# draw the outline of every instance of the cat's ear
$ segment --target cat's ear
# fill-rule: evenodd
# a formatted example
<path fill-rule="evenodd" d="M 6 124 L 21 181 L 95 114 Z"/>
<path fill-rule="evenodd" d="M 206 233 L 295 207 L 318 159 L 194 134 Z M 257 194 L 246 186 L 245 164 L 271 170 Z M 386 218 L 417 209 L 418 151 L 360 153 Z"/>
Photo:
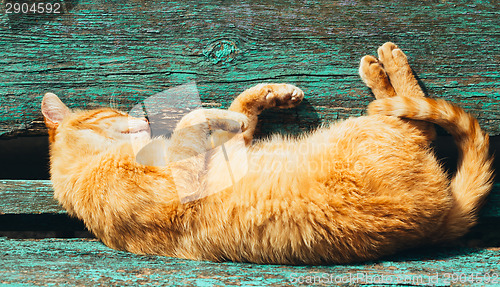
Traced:
<path fill-rule="evenodd" d="M 51 93 L 46 93 L 43 98 L 41 106 L 41 111 L 44 116 L 46 125 L 49 129 L 53 129 L 57 128 L 59 124 L 63 121 L 63 119 L 71 113 L 71 111 L 55 94 Z"/>

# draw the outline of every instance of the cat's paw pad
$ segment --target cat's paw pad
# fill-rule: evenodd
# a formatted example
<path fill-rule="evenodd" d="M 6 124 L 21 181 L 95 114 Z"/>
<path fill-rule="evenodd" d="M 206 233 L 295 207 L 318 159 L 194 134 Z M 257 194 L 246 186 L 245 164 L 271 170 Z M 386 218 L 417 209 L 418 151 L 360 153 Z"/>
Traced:
<path fill-rule="evenodd" d="M 387 76 L 384 70 L 378 60 L 374 56 L 367 55 L 362 58 L 360 63 L 359 72 L 360 76 L 365 84 L 369 87 L 372 88 L 376 87 L 381 84 L 384 84 L 384 81 Z"/>
<path fill-rule="evenodd" d="M 266 94 L 265 98 L 267 103 L 267 107 L 290 108 L 297 106 L 303 99 L 304 95 L 303 91 L 299 88 L 293 85 L 287 84 L 268 84 L 264 86 Z"/>
<path fill-rule="evenodd" d="M 397 47 L 394 43 L 388 42 L 378 48 L 378 53 L 379 59 L 383 66 L 385 70 L 390 76 L 395 73 L 399 71 L 406 70 L 410 69 L 407 58 L 403 51 Z"/>

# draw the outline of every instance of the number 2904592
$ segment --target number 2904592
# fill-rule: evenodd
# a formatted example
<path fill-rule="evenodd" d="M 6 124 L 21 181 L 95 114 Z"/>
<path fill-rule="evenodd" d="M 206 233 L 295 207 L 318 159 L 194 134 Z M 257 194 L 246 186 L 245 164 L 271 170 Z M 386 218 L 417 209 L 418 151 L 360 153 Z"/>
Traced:
<path fill-rule="evenodd" d="M 33 3 L 11 2 L 6 2 L 5 5 L 6 13 L 9 14 L 61 14 L 61 3 Z"/>

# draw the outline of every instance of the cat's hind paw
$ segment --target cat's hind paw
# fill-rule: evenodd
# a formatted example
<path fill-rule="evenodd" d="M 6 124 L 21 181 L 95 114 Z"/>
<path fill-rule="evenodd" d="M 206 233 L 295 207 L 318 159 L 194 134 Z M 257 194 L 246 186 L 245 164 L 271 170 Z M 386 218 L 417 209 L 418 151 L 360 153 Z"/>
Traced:
<path fill-rule="evenodd" d="M 408 59 L 404 52 L 393 43 L 387 42 L 378 49 L 379 60 L 388 76 L 395 91 L 398 96 L 402 96 L 415 97 L 415 96 L 424 97 L 425 95 L 418 83 L 408 62 Z"/>
<path fill-rule="evenodd" d="M 362 58 L 360 63 L 359 72 L 360 76 L 363 81 L 372 91 L 377 99 L 395 96 L 395 93 L 387 75 L 379 61 L 373 56 L 367 55 Z"/>
<path fill-rule="evenodd" d="M 384 83 L 387 76 L 381 65 L 377 59 L 373 56 L 367 55 L 362 58 L 360 63 L 359 72 L 361 78 L 366 85 L 370 88 L 377 87 Z"/>
<path fill-rule="evenodd" d="M 394 81 L 393 85 L 398 85 L 399 79 L 401 77 L 408 74 L 412 75 L 411 69 L 409 65 L 408 60 L 406 56 L 402 50 L 398 48 L 398 46 L 391 42 L 388 42 L 379 47 L 378 52 L 379 59 L 382 64 L 384 69 L 388 75 L 391 81 Z"/>

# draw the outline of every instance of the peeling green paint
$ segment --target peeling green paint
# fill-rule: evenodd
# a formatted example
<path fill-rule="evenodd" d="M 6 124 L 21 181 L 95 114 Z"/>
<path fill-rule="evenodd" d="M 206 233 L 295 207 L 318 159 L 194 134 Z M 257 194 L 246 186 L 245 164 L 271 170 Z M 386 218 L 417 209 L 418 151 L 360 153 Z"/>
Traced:
<path fill-rule="evenodd" d="M 390 282 L 396 283 L 398 279 L 413 278 L 415 284 L 406 285 L 436 286 L 449 286 L 452 281 L 451 274 L 477 275 L 473 280 L 477 280 L 486 274 L 498 274 L 500 271 L 497 263 L 500 258 L 499 250 L 477 249 L 432 248 L 409 251 L 395 257 L 389 257 L 379 261 L 362 264 L 325 266 L 301 266 L 263 265 L 240 263 L 215 263 L 203 261 L 194 261 L 158 256 L 141 256 L 113 250 L 94 240 L 68 239 L 19 240 L 0 238 L 0 253 L 2 257 L 0 264 L 0 284 L 63 285 L 97 285 L 114 286 L 133 285 L 204 286 L 222 286 L 229 285 L 252 286 L 293 286 L 300 281 L 305 282 L 309 276 L 310 280 L 316 280 L 317 286 L 330 286 L 337 279 L 350 280 L 351 285 L 362 286 L 376 286 L 368 280 L 383 276 Z M 467 285 L 484 287 L 484 283 L 469 281 Z M 428 282 L 436 276 L 436 281 Z"/>

